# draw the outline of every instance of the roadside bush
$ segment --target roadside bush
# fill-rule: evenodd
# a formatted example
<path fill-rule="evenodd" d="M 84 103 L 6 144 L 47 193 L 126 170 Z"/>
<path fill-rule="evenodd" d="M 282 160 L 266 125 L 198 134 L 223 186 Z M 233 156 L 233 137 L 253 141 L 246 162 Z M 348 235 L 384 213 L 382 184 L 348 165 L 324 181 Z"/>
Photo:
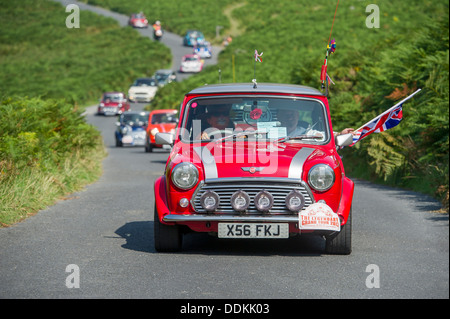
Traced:
<path fill-rule="evenodd" d="M 54 202 L 56 198 L 77 190 L 84 185 L 93 181 L 101 175 L 101 161 L 105 154 L 101 135 L 95 128 L 86 123 L 79 110 L 74 109 L 72 105 L 61 100 L 44 100 L 37 98 L 3 98 L 0 103 L 0 112 L 1 116 L 0 129 L 0 225 L 8 225 L 21 219 Z"/>
<path fill-rule="evenodd" d="M 6 98 L 1 101 L 0 112 L 4 120 L 0 122 L 0 162 L 12 162 L 15 167 L 19 169 L 28 166 L 39 166 L 44 169 L 49 165 L 57 165 L 64 160 L 68 153 L 90 149 L 98 145 L 100 133 L 85 121 L 78 110 L 71 105 L 62 101 L 50 100 L 42 100 L 38 98 Z"/>

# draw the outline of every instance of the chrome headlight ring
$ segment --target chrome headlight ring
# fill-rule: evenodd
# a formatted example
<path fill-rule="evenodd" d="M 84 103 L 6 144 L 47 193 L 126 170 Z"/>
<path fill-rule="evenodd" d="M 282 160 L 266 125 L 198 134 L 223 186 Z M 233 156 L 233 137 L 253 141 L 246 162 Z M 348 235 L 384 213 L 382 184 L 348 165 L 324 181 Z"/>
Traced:
<path fill-rule="evenodd" d="M 322 192 L 329 190 L 333 185 L 335 181 L 335 175 L 333 169 L 329 165 L 323 164 L 317 164 L 311 168 L 308 174 L 308 182 L 311 187 L 317 191 Z"/>
<path fill-rule="evenodd" d="M 183 162 L 176 165 L 172 171 L 171 178 L 174 185 L 179 188 L 185 190 L 189 189 L 193 187 L 197 184 L 199 178 L 199 174 L 198 170 L 194 164 L 186 162 Z"/>

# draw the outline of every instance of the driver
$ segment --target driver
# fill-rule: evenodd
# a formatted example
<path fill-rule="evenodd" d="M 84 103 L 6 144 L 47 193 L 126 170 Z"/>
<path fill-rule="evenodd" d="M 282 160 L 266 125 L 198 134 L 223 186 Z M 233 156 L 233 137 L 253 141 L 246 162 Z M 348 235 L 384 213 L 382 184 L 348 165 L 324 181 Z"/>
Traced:
<path fill-rule="evenodd" d="M 153 25 L 154 26 L 152 26 L 155 31 L 160 30 L 161 30 L 162 26 L 161 28 L 161 23 L 158 19 Z"/>
<path fill-rule="evenodd" d="M 230 111 L 230 106 L 226 105 L 219 105 L 212 107 L 208 108 L 205 119 L 206 123 L 204 123 L 205 127 L 202 131 L 200 138 L 202 140 L 211 138 L 208 132 L 211 133 L 218 130 L 222 131 L 226 129 L 234 129 L 234 124 L 229 115 Z"/>

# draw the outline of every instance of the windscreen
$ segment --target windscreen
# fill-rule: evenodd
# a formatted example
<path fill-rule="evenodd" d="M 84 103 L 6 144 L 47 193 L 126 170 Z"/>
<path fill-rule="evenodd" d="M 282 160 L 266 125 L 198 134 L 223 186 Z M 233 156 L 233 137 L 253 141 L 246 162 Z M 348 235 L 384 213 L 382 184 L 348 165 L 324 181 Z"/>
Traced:
<path fill-rule="evenodd" d="M 319 100 L 302 98 L 277 98 L 260 96 L 262 97 L 238 97 L 202 98 L 193 99 L 189 102 L 182 126 L 181 136 L 184 141 L 226 140 L 230 138 L 247 138 L 251 137 L 260 139 L 277 140 L 284 139 L 292 142 L 311 143 L 325 143 L 329 138 L 329 130 L 326 119 L 324 106 Z"/>

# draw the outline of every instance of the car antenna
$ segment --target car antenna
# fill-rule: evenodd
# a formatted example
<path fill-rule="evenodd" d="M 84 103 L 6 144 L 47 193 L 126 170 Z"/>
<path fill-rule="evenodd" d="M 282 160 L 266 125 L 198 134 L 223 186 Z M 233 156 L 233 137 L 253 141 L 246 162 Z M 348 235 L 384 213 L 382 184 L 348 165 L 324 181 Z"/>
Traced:
<path fill-rule="evenodd" d="M 258 54 L 257 50 L 255 48 L 254 57 L 254 76 L 252 81 L 253 85 L 254 90 L 255 89 L 257 88 L 256 75 L 256 62 L 261 62 L 262 64 L 262 58 L 260 57 L 264 54 L 263 53 L 262 51 L 261 54 Z"/>
<path fill-rule="evenodd" d="M 328 58 L 329 54 L 333 54 L 335 51 L 336 47 L 336 43 L 335 39 L 331 40 L 331 37 L 334 24 L 338 7 L 339 3 L 339 0 L 337 2 L 337 3 L 335 11 L 328 41 L 325 59 L 321 71 L 320 79 L 322 83 L 321 86 L 321 90 L 325 89 L 325 96 L 328 96 L 329 88 L 329 81 L 330 81 L 334 84 L 331 79 L 327 73 L 327 66 Z"/>

